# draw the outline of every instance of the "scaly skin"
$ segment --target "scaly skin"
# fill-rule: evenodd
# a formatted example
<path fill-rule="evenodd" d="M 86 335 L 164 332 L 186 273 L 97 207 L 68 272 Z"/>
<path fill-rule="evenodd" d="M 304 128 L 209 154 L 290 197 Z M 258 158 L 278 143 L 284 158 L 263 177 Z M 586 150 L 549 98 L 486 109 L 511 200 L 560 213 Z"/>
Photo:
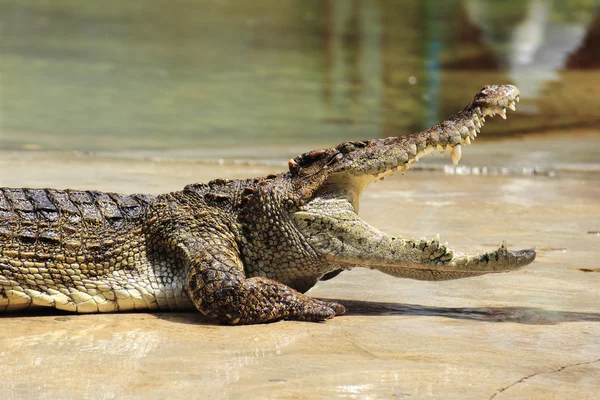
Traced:
<path fill-rule="evenodd" d="M 402 137 L 343 143 L 333 148 L 303 154 L 289 161 L 289 172 L 251 180 L 217 180 L 204 184 L 189 185 L 181 191 L 156 196 L 45 189 L 0 189 L 0 312 L 43 306 L 82 313 L 139 310 L 196 309 L 223 322 L 234 324 L 262 323 L 284 319 L 319 321 L 344 313 L 343 305 L 313 299 L 302 294 L 321 280 L 329 279 L 345 269 L 361 266 L 379 270 L 390 275 L 423 280 L 447 280 L 518 269 L 534 261 L 535 250 L 509 251 L 503 245 L 494 252 L 474 256 L 456 253 L 435 240 L 405 240 L 384 234 L 360 219 L 357 214 L 359 197 L 369 183 L 398 171 L 405 172 L 419 157 L 436 150 L 449 151 L 456 165 L 461 157 L 462 147 L 475 138 L 486 116 L 499 113 L 505 117 L 506 106 L 513 109 L 520 93 L 514 86 L 486 86 L 465 109 L 448 120 L 425 131 Z"/>

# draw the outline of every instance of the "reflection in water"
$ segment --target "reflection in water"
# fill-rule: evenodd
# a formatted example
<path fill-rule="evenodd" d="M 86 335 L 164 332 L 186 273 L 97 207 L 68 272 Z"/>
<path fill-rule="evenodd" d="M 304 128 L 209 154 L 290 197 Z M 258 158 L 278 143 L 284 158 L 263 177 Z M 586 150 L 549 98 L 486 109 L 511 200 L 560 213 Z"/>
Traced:
<path fill-rule="evenodd" d="M 582 44 L 575 52 L 571 53 L 567 62 L 567 68 L 572 69 L 596 69 L 600 68 L 600 54 L 597 50 L 600 46 L 600 12 L 598 12 L 590 25 L 586 36 Z"/>
<path fill-rule="evenodd" d="M 326 2 L 325 8 L 326 18 L 324 37 L 325 43 L 325 65 L 323 91 L 323 98 L 329 109 L 329 122 L 346 125 L 351 124 L 361 125 L 368 124 L 375 126 L 374 136 L 381 136 L 377 128 L 381 122 L 383 97 L 381 47 L 382 43 L 381 10 L 377 1 L 352 2 L 344 0 L 332 0 Z"/>
<path fill-rule="evenodd" d="M 440 58 L 442 46 L 442 41 L 440 35 L 440 5 L 446 5 L 445 2 L 441 2 L 433 0 L 428 0 L 423 2 L 426 23 L 423 35 L 425 43 L 425 54 L 424 58 L 425 64 L 425 74 L 426 90 L 424 95 L 425 101 L 425 113 L 424 124 L 422 124 L 422 130 L 439 122 L 439 97 L 440 75 Z"/>
<path fill-rule="evenodd" d="M 118 151 L 145 150 L 158 155 L 170 150 L 198 158 L 219 156 L 245 158 L 285 158 L 297 152 L 346 140 L 403 134 L 425 127 L 459 110 L 483 84 L 510 82 L 520 85 L 525 105 L 507 125 L 486 129 L 488 135 L 597 123 L 598 96 L 589 95 L 589 88 L 595 86 L 597 59 L 598 15 L 595 1 L 563 0 L 504 0 L 500 8 L 494 0 L 412 0 L 401 2 L 368 0 L 280 1 L 258 7 L 243 1 L 119 2 L 115 0 L 85 5 L 74 0 L 48 2 L 10 0 L 0 3 L 0 42 L 2 83 L 0 109 L 0 147 Z M 564 69 L 579 65 L 588 68 L 587 72 Z M 568 81 L 568 90 L 559 87 Z"/>
<path fill-rule="evenodd" d="M 559 71 L 565 67 L 568 56 L 574 52 L 580 47 L 591 20 L 592 14 L 576 19 L 568 18 L 557 21 L 552 19 L 553 4 L 557 3 L 550 0 L 532 0 L 521 2 L 522 12 L 519 19 L 508 25 L 502 25 L 490 23 L 497 14 L 496 5 L 493 1 L 479 0 L 465 0 L 470 19 L 480 27 L 484 33 L 484 42 L 493 48 L 501 65 L 505 65 L 508 70 L 508 75 L 526 96 L 535 98 L 544 95 L 543 90 L 548 82 L 560 80 Z"/>

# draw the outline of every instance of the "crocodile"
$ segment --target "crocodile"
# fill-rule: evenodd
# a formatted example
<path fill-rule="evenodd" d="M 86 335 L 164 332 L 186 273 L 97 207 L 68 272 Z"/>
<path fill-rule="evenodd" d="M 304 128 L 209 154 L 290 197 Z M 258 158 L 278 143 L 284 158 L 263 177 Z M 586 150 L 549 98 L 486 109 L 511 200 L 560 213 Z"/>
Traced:
<path fill-rule="evenodd" d="M 0 312 L 45 307 L 79 313 L 130 311 L 157 311 L 195 309 L 215 320 L 228 324 L 248 324 L 287 320 L 322 321 L 344 313 L 346 308 L 340 303 L 312 298 L 304 294 L 319 281 L 333 278 L 342 271 L 357 267 L 375 269 L 392 276 L 422 280 L 447 280 L 515 270 L 532 262 L 536 254 L 534 248 L 511 252 L 504 243 L 496 251 L 473 255 L 456 252 L 436 239 L 406 239 L 389 235 L 364 222 L 358 217 L 359 198 L 369 184 L 397 172 L 405 173 L 420 157 L 433 152 L 449 152 L 455 165 L 460 161 L 463 148 L 476 138 L 487 117 L 498 114 L 506 118 L 506 108 L 514 110 L 519 98 L 519 90 L 511 85 L 485 86 L 464 109 L 447 120 L 424 131 L 403 136 L 344 142 L 332 148 L 307 152 L 291 159 L 286 172 L 255 179 L 228 180 L 222 179 L 187 185 L 180 191 L 153 196 L 142 194 L 128 195 L 96 191 L 0 188 Z"/>

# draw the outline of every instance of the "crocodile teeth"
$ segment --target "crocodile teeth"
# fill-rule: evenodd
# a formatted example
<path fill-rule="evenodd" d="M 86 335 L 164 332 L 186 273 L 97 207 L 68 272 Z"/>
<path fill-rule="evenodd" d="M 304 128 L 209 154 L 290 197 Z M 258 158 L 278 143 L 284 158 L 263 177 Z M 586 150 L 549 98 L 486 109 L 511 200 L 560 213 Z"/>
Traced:
<path fill-rule="evenodd" d="M 506 108 L 503 108 L 502 110 L 497 113 L 504 119 L 506 119 L 507 118 L 506 113 Z"/>
<path fill-rule="evenodd" d="M 457 165 L 461 158 L 461 152 L 462 154 L 461 145 L 459 144 L 453 147 L 451 154 L 451 157 L 454 165 Z"/>
<path fill-rule="evenodd" d="M 419 158 L 426 154 L 424 151 L 420 150 L 417 153 L 415 158 L 417 159 L 418 162 L 418 158 Z"/>
<path fill-rule="evenodd" d="M 520 101 L 520 96 L 517 96 L 515 99 L 517 103 Z"/>
<path fill-rule="evenodd" d="M 437 235 L 436 233 L 435 240 L 435 241 L 439 242 L 440 241 L 440 237 L 439 232 Z"/>
<path fill-rule="evenodd" d="M 471 144 L 471 140 L 470 137 L 467 136 L 464 140 L 465 144 L 469 145 Z"/>
<path fill-rule="evenodd" d="M 461 139 L 462 139 L 469 136 L 469 129 L 465 126 L 463 125 L 461 128 L 460 133 Z"/>
<path fill-rule="evenodd" d="M 473 120 L 472 119 L 468 125 L 468 129 L 471 130 L 475 130 L 473 131 L 478 132 L 481 130 L 481 126 L 483 126 L 483 124 L 477 123 Z"/>
<path fill-rule="evenodd" d="M 470 138 L 474 140 L 477 135 L 477 134 L 474 128 L 469 128 L 469 133 L 468 133 Z"/>
<path fill-rule="evenodd" d="M 455 257 L 453 260 L 456 265 L 463 265 L 467 264 L 468 260 L 468 258 L 463 256 L 459 257 Z"/>
<path fill-rule="evenodd" d="M 515 103 L 513 102 L 511 102 L 508 106 L 508 108 L 514 111 L 516 111 Z"/>
<path fill-rule="evenodd" d="M 405 174 L 408 168 L 406 165 L 405 165 L 398 167 L 398 171 L 399 171 L 403 174 Z"/>

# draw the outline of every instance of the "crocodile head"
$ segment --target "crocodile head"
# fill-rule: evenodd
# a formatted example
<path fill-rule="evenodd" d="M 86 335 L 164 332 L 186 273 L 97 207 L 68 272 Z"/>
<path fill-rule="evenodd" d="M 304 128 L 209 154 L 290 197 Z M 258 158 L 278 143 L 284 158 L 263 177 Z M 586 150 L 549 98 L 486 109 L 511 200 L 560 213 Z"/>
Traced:
<path fill-rule="evenodd" d="M 362 266 L 378 269 L 391 275 L 421 279 L 451 279 L 516 269 L 532 262 L 535 257 L 535 250 L 509 251 L 504 244 L 496 251 L 479 255 L 469 255 L 456 252 L 439 243 L 439 239 L 405 240 L 385 234 L 359 218 L 358 213 L 360 196 L 369 184 L 399 171 L 404 174 L 419 158 L 434 151 L 449 152 L 455 165 L 460 161 L 463 146 L 469 145 L 477 136 L 487 117 L 498 114 L 506 118 L 506 108 L 514 110 L 519 98 L 519 89 L 510 85 L 484 87 L 469 105 L 449 119 L 424 131 L 406 136 L 343 143 L 333 148 L 305 153 L 289 161 L 289 169 L 294 192 L 297 196 L 297 210 L 293 213 L 295 223 L 312 248 L 333 265 L 339 265 L 343 268 Z"/>

